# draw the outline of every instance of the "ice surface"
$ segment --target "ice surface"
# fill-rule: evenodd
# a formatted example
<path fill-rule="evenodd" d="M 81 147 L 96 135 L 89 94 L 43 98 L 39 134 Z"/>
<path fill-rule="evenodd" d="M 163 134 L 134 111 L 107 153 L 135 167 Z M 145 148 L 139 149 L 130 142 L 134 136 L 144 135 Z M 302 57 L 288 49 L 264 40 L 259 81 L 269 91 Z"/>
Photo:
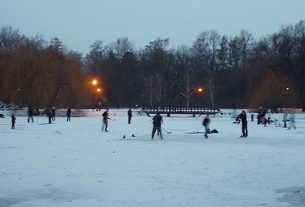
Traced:
<path fill-rule="evenodd" d="M 165 117 L 163 126 L 170 134 L 163 132 L 165 140 L 160 140 L 156 135 L 155 140 L 150 140 L 152 125 L 151 117 L 134 115 L 131 126 L 127 124 L 127 113 L 113 113 L 110 109 L 109 133 L 101 132 L 101 112 L 94 112 L 98 116 L 73 118 L 68 122 L 62 117 L 57 117 L 55 123 L 48 125 L 46 117 L 35 117 L 35 123 L 26 123 L 26 117 L 17 116 L 15 131 L 10 129 L 10 116 L 0 120 L 0 207 L 42 206 L 46 207 L 71 206 L 75 207 L 94 206 L 124 207 L 189 206 L 195 207 L 236 206 L 250 207 L 265 206 L 304 206 L 305 173 L 305 115 L 296 113 L 296 130 L 289 130 L 273 125 L 265 127 L 249 121 L 249 138 L 240 138 L 241 126 L 233 123 L 232 119 L 228 116 L 212 118 L 211 129 L 216 128 L 220 133 L 211 135 L 205 140 L 202 133 L 190 134 L 190 132 L 203 132 L 202 117 Z M 282 114 L 271 116 L 281 121 Z M 137 137 L 130 137 L 133 133 Z M 121 138 L 126 134 L 126 139 Z"/>

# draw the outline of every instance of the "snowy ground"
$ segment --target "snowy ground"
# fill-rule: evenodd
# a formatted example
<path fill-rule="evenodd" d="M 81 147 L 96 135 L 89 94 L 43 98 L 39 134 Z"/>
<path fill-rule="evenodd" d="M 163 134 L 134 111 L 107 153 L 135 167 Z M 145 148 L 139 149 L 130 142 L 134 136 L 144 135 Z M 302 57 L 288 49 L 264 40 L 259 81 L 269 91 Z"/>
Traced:
<path fill-rule="evenodd" d="M 101 133 L 101 117 L 93 117 L 73 118 L 69 124 L 63 118 L 57 118 L 55 124 L 49 125 L 46 117 L 35 117 L 35 123 L 26 123 L 26 117 L 17 117 L 16 130 L 10 130 L 10 117 L 0 119 L 0 207 L 38 206 L 49 207 L 88 207 L 102 206 L 109 207 L 155 207 L 160 206 L 171 207 L 184 206 L 200 207 L 241 206 L 245 207 L 270 206 L 305 206 L 305 119 L 305 115 L 296 115 L 297 130 L 288 130 L 274 125 L 265 127 L 249 122 L 249 138 L 240 140 L 240 125 L 233 124 L 229 117 L 212 118 L 211 129 L 216 128 L 221 133 L 211 135 L 208 139 L 204 139 L 202 134 L 187 134 L 194 131 L 203 131 L 201 124 L 202 118 L 182 117 L 164 117 L 164 128 L 172 133 L 168 134 L 163 131 L 165 140 L 150 140 L 151 126 L 151 118 L 144 116 L 133 117 L 132 124 L 128 126 L 126 116 L 113 116 L 109 123 L 109 133 Z M 122 139 L 123 134 L 127 134 L 127 140 Z M 129 137 L 133 132 L 137 137 Z M 278 115 L 279 120 L 283 115 Z"/>

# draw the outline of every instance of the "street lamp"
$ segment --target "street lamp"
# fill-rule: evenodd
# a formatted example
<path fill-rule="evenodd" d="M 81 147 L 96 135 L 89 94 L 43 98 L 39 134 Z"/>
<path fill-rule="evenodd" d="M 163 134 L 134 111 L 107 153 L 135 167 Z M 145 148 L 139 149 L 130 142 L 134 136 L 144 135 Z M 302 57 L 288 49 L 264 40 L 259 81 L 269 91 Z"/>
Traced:
<path fill-rule="evenodd" d="M 201 87 L 199 87 L 195 90 L 198 91 L 196 92 L 200 94 L 204 92 L 204 89 Z"/>
<path fill-rule="evenodd" d="M 186 98 L 186 104 L 188 108 L 190 104 L 190 99 L 191 95 L 195 94 L 193 93 L 202 94 L 204 92 L 204 88 L 202 87 L 197 87 L 195 88 L 188 88 L 187 92 L 185 95 L 182 91 L 182 93 L 179 93 L 184 97 Z"/>
<path fill-rule="evenodd" d="M 98 80 L 97 79 L 93 79 L 91 82 L 92 85 L 95 86 L 98 84 Z"/>

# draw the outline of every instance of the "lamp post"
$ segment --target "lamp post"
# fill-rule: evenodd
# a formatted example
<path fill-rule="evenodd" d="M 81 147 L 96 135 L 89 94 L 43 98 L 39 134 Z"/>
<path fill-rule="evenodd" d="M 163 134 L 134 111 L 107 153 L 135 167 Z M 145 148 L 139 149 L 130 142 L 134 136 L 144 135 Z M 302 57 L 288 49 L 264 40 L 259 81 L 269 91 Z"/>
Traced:
<path fill-rule="evenodd" d="M 204 92 L 204 88 L 203 87 L 189 88 L 189 84 L 187 88 L 187 92 L 185 95 L 182 91 L 180 94 L 184 97 L 186 98 L 186 102 L 187 108 L 189 107 L 190 103 L 190 99 L 191 95 L 195 94 L 193 93 L 202 94 Z"/>
<path fill-rule="evenodd" d="M 90 79 L 90 76 L 88 81 L 89 82 L 87 82 L 90 87 L 90 89 L 92 92 L 92 107 L 94 110 L 98 97 L 98 95 L 102 93 L 102 90 L 101 85 L 99 79 L 95 77 L 91 77 Z"/>
<path fill-rule="evenodd" d="M 96 79 L 92 79 L 91 83 L 94 87 L 95 86 L 98 84 L 98 80 Z"/>

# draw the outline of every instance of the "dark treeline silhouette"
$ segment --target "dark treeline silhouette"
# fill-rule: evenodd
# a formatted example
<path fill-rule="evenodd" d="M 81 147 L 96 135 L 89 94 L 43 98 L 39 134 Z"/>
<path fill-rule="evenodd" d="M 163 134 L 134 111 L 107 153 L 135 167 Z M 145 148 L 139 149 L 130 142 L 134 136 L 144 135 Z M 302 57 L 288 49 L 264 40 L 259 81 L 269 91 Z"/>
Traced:
<path fill-rule="evenodd" d="M 88 106 L 90 99 L 85 79 L 87 75 L 97 75 L 101 78 L 104 106 L 124 106 L 145 105 L 174 106 L 229 107 L 233 108 L 242 107 L 300 107 L 305 108 L 305 22 L 301 21 L 294 25 L 283 26 L 278 32 L 256 40 L 248 31 L 241 31 L 239 35 L 231 37 L 222 35 L 215 31 L 208 31 L 200 33 L 191 46 L 181 46 L 177 48 L 170 48 L 168 38 L 163 39 L 159 38 L 151 42 L 143 49 L 136 50 L 132 42 L 125 38 L 121 38 L 110 44 L 104 45 L 102 41 L 97 41 L 91 45 L 91 50 L 83 59 L 79 53 L 67 51 L 58 39 L 54 39 L 48 44 L 39 38 L 30 39 L 21 35 L 17 31 L 7 27 L 3 27 L 0 32 L 0 99 L 4 101 L 11 101 L 37 105 L 62 104 L 76 105 L 82 107 Z M 204 88 L 203 93 L 198 93 L 195 89 L 200 86 Z"/>
<path fill-rule="evenodd" d="M 10 27 L 2 27 L 0 30 L 0 100 L 9 103 L 38 107 L 45 107 L 56 106 L 60 107 L 85 105 L 88 98 L 87 94 L 88 89 L 85 80 L 86 76 L 86 72 L 82 66 L 81 59 L 81 55 L 72 51 L 66 51 L 59 39 L 53 38 L 49 44 L 39 37 L 29 38 L 19 34 L 19 32 Z"/>

